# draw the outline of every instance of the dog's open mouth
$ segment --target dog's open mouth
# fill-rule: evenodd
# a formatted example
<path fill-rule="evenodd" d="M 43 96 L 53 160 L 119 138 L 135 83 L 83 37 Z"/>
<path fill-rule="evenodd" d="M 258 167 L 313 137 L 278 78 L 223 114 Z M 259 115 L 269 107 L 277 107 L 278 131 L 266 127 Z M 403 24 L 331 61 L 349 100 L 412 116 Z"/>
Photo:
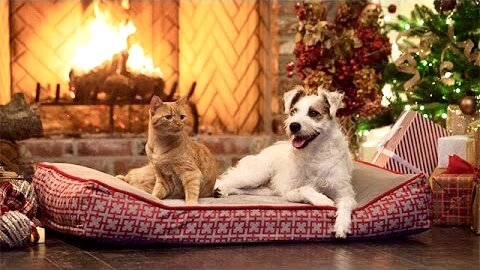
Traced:
<path fill-rule="evenodd" d="M 300 149 L 304 148 L 319 135 L 318 134 L 317 132 L 316 134 L 308 136 L 299 136 L 295 135 L 292 141 L 292 146 L 298 149 Z"/>

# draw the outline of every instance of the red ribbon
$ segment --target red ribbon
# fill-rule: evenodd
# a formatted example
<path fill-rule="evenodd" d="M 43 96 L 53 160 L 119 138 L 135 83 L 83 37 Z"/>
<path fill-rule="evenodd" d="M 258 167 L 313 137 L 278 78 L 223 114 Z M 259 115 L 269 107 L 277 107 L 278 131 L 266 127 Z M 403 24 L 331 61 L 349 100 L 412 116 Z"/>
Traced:
<path fill-rule="evenodd" d="M 474 179 L 477 180 L 479 176 L 479 170 L 476 168 L 471 164 L 463 159 L 457 155 L 452 155 L 454 156 L 449 156 L 448 166 L 447 167 L 445 173 L 450 174 L 474 174 Z"/>

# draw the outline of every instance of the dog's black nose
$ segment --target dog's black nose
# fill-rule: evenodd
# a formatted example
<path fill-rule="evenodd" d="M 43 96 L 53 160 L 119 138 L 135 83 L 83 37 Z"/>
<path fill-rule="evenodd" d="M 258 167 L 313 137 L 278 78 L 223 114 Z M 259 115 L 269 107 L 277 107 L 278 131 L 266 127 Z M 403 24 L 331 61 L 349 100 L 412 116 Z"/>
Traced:
<path fill-rule="evenodd" d="M 296 122 L 292 122 L 289 126 L 289 127 L 291 131 L 292 132 L 294 133 L 299 131 L 301 128 L 301 127 L 300 123 Z"/>

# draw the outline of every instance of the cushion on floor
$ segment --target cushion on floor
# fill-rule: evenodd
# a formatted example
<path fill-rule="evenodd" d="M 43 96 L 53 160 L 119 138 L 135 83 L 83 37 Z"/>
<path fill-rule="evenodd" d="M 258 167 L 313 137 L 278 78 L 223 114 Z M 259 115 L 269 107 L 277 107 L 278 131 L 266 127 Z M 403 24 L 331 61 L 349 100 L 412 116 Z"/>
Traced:
<path fill-rule="evenodd" d="M 184 200 L 161 200 L 147 193 L 130 186 L 110 175 L 88 168 L 72 164 L 52 163 L 40 163 L 32 180 L 40 203 L 41 219 L 45 226 L 54 230 L 76 236 L 110 242 L 153 243 L 218 243 L 284 241 L 326 240 L 335 239 L 331 229 L 335 219 L 335 207 L 290 203 L 277 196 L 232 196 L 225 198 L 201 198 L 199 206 L 184 206 Z M 352 215 L 352 233 L 348 238 L 372 238 L 414 234 L 428 229 L 432 226 L 431 215 L 431 192 L 424 175 L 402 175 L 364 163 L 355 162 L 352 182 L 357 195 L 358 206 Z"/>

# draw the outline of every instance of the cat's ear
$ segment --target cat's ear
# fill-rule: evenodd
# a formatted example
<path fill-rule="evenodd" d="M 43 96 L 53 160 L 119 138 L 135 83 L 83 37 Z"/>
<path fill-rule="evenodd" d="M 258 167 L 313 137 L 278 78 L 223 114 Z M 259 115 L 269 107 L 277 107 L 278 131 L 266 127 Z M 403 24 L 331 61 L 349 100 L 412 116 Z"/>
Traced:
<path fill-rule="evenodd" d="M 185 96 L 181 97 L 176 101 L 176 104 L 180 106 L 184 106 L 185 105 L 187 101 L 187 97 Z"/>
<path fill-rule="evenodd" d="M 151 112 L 155 112 L 163 103 L 163 102 L 159 96 L 155 95 L 154 95 L 151 100 L 150 103 L 150 110 Z"/>

